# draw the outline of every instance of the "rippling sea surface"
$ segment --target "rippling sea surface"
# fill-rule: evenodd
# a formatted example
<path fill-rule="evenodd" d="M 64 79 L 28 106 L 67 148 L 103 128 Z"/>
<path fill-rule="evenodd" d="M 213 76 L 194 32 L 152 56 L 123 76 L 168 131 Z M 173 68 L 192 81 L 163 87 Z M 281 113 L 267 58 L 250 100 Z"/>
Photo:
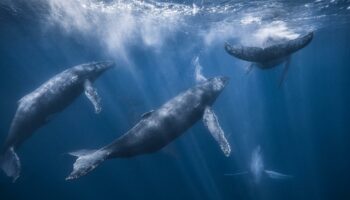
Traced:
<path fill-rule="evenodd" d="M 111 60 L 116 63 L 116 67 L 102 75 L 94 84 L 101 96 L 102 112 L 97 116 L 89 102 L 83 94 L 62 112 L 52 117 L 52 121 L 41 128 L 18 149 L 22 169 L 20 178 L 14 183 L 4 173 L 0 174 L 0 200 L 35 199 L 110 199 L 135 200 L 143 199 L 162 200 L 189 199 L 193 200 L 260 199 L 272 200 L 291 199 L 343 200 L 350 199 L 350 29 L 350 0 L 287 1 L 205 0 L 152 1 L 146 0 L 0 0 L 0 142 L 4 142 L 17 107 L 17 101 L 56 74 L 72 66 L 92 61 Z M 196 78 L 213 77 L 219 75 L 230 76 L 230 82 L 212 107 L 231 146 L 231 155 L 226 157 L 201 121 L 196 124 L 168 146 L 153 154 L 109 160 L 87 175 L 76 180 L 66 181 L 65 177 L 71 172 L 74 159 L 66 153 L 80 149 L 95 149 L 109 143 L 127 131 L 140 120 L 142 114 L 158 107 L 181 92 L 196 84 Z M 283 70 L 283 64 L 265 71 L 256 67 L 247 75 L 248 62 L 230 56 L 224 49 L 225 42 L 249 46 L 264 47 L 270 39 L 291 40 L 314 31 L 314 38 L 308 46 L 292 55 L 288 73 L 281 87 L 277 84 Z M 246 171 L 253 166 L 260 166 L 292 176 L 285 180 L 265 178 L 258 182 L 250 175 L 226 176 L 232 174 Z M 251 163 L 252 153 L 255 164 Z"/>

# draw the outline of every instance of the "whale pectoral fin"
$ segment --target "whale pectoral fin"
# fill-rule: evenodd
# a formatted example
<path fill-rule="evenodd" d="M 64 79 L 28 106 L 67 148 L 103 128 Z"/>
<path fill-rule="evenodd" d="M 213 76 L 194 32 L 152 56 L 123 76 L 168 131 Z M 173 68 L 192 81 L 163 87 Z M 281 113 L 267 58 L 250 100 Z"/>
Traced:
<path fill-rule="evenodd" d="M 195 79 L 197 83 L 201 83 L 206 81 L 207 79 L 203 74 L 202 72 L 203 68 L 200 63 L 199 61 L 199 57 L 198 56 L 194 58 L 192 62 L 192 63 L 195 67 Z"/>
<path fill-rule="evenodd" d="M 281 87 L 284 81 L 288 71 L 290 65 L 290 61 L 291 59 L 292 58 L 288 57 L 284 65 L 284 68 L 280 78 L 279 85 L 279 87 Z"/>
<path fill-rule="evenodd" d="M 208 129 L 211 134 L 214 138 L 219 144 L 221 149 L 225 155 L 226 156 L 228 157 L 229 156 L 231 152 L 231 148 L 224 134 L 224 132 L 221 127 L 215 114 L 210 107 L 207 107 L 204 112 L 203 119 L 203 121 L 205 125 Z"/>
<path fill-rule="evenodd" d="M 15 182 L 20 175 L 21 167 L 20 161 L 19 158 L 14 149 L 14 147 L 11 147 L 5 151 L 0 157 L 0 168 L 4 171 L 6 175 L 13 178 L 13 182 Z"/>
<path fill-rule="evenodd" d="M 246 68 L 246 74 L 248 75 L 252 70 L 255 64 L 254 63 L 250 63 Z"/>
<path fill-rule="evenodd" d="M 84 83 L 85 94 L 86 96 L 90 101 L 93 104 L 95 111 L 96 114 L 100 113 L 102 109 L 101 104 L 101 99 L 98 94 L 96 90 L 92 85 L 91 81 L 87 79 L 86 79 Z"/>

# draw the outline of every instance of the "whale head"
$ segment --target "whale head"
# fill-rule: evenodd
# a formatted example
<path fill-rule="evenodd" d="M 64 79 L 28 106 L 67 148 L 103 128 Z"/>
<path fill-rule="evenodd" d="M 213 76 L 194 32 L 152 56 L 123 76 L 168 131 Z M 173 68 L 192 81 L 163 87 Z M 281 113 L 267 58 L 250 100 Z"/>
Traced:
<path fill-rule="evenodd" d="M 209 89 L 212 90 L 213 93 L 221 93 L 222 91 L 228 83 L 229 81 L 229 77 L 223 76 L 219 76 L 217 77 L 216 77 L 208 79 L 209 85 Z"/>
<path fill-rule="evenodd" d="M 200 85 L 198 87 L 201 95 L 202 95 L 201 99 L 206 102 L 203 103 L 210 106 L 216 99 L 220 94 L 229 82 L 229 78 L 224 76 L 219 76 L 217 77 L 209 78 Z"/>
<path fill-rule="evenodd" d="M 100 62 L 93 62 L 79 65 L 74 67 L 75 69 L 75 73 L 84 79 L 88 79 L 93 81 L 95 80 L 102 74 L 109 69 L 112 69 L 110 68 L 114 67 L 115 63 L 111 61 L 102 61 Z"/>

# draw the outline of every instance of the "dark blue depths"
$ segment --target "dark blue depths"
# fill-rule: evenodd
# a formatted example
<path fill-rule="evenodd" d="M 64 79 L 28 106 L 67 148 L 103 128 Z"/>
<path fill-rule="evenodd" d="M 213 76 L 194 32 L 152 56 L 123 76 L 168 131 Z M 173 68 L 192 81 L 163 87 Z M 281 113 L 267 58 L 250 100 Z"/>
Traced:
<path fill-rule="evenodd" d="M 349 26 L 332 26 L 316 31 L 314 39 L 310 45 L 293 55 L 289 71 L 283 87 L 278 88 L 278 80 L 282 70 L 282 66 L 266 71 L 255 69 L 247 76 L 243 66 L 248 63 L 237 60 L 225 53 L 222 44 L 209 49 L 195 48 L 183 53 L 182 48 L 193 41 L 184 34 L 169 39 L 160 54 L 141 46 L 132 46 L 127 51 L 134 63 L 134 67 L 125 67 L 129 63 L 117 62 L 117 68 L 105 73 L 95 84 L 102 98 L 103 110 L 100 115 L 95 115 L 89 102 L 82 96 L 29 139 L 18 151 L 22 165 L 22 175 L 14 185 L 3 173 L 0 177 L 0 199 L 168 199 L 350 199 L 349 183 L 350 120 L 350 51 Z M 191 60 L 199 53 L 205 76 L 227 75 L 231 77 L 230 83 L 214 105 L 214 109 L 231 144 L 233 154 L 228 158 L 224 157 L 218 146 L 200 122 L 169 146 L 158 153 L 127 159 L 108 160 L 87 176 L 68 182 L 64 180 L 71 170 L 74 159 L 65 153 L 84 148 L 97 148 L 108 143 L 125 132 L 140 119 L 141 114 L 157 107 L 180 92 L 195 84 Z M 72 35 L 68 36 L 59 29 L 41 30 L 38 20 L 20 15 L 15 16 L 2 9 L 0 13 L 0 111 L 0 142 L 5 139 L 19 99 L 55 74 L 73 65 L 96 60 L 111 59 L 110 55 L 103 53 L 103 46 L 94 40 L 88 40 Z M 261 145 L 266 167 L 294 175 L 292 180 L 284 182 L 269 180 L 258 186 L 254 185 L 245 177 L 227 177 L 223 174 L 246 170 L 252 149 L 257 145 Z"/>

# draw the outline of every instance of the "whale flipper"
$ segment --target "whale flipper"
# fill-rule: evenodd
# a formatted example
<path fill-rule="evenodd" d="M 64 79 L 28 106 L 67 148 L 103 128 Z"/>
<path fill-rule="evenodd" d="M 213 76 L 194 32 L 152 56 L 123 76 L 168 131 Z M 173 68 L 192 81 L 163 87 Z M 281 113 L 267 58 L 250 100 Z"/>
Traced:
<path fill-rule="evenodd" d="M 283 180 L 285 179 L 289 179 L 293 177 L 294 176 L 288 175 L 287 175 L 277 172 L 269 170 L 264 170 L 264 171 L 268 176 L 269 177 L 273 179 Z"/>
<path fill-rule="evenodd" d="M 224 133 L 221 127 L 215 114 L 210 107 L 207 107 L 204 112 L 203 119 L 203 121 L 205 125 L 214 138 L 219 144 L 221 149 L 227 157 L 230 155 L 231 151 L 230 145 L 225 137 Z"/>
<path fill-rule="evenodd" d="M 255 64 L 256 63 L 251 63 L 247 66 L 246 70 L 246 74 L 249 74 L 252 70 Z"/>
<path fill-rule="evenodd" d="M 13 146 L 12 148 L 11 146 L 0 158 L 0 165 L 1 169 L 5 172 L 6 175 L 13 178 L 13 182 L 17 181 L 16 180 L 20 175 L 20 169 L 21 167 L 19 158 L 14 150 Z"/>
<path fill-rule="evenodd" d="M 192 63 L 195 67 L 195 79 L 197 83 L 201 83 L 206 81 L 208 79 L 203 75 L 202 70 L 203 70 L 202 66 L 201 66 L 199 61 L 199 57 L 198 56 L 194 58 L 192 62 Z"/>
<path fill-rule="evenodd" d="M 288 57 L 285 62 L 284 64 L 284 68 L 280 78 L 279 85 L 280 88 L 283 83 L 286 77 L 290 64 L 290 62 L 291 58 L 289 57 Z"/>
<path fill-rule="evenodd" d="M 69 154 L 78 157 L 73 166 L 73 170 L 69 176 L 65 179 L 68 180 L 75 179 L 85 175 L 94 169 L 105 160 L 108 156 L 108 151 L 104 150 L 82 150 L 74 152 Z"/>
<path fill-rule="evenodd" d="M 92 85 L 91 81 L 87 79 L 86 79 L 84 83 L 85 94 L 89 100 L 90 100 L 94 107 L 95 111 L 96 114 L 100 113 L 102 109 L 101 103 L 101 99 L 98 94 L 96 90 Z"/>

